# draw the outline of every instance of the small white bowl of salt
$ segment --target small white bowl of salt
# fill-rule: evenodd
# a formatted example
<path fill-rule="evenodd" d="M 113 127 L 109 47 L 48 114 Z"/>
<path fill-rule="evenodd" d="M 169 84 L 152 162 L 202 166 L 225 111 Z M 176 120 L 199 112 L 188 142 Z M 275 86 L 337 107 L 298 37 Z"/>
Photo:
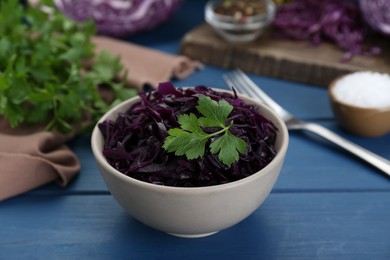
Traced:
<path fill-rule="evenodd" d="M 375 137 L 384 135 L 390 132 L 390 75 L 385 73 L 372 72 L 368 71 L 362 71 L 345 75 L 334 80 L 329 87 L 329 95 L 334 115 L 336 119 L 344 129 L 354 134 L 367 137 Z"/>

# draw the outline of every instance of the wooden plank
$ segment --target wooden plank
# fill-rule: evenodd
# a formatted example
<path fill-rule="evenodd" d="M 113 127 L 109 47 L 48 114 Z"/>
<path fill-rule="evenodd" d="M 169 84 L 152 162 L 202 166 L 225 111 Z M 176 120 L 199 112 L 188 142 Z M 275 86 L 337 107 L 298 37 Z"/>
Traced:
<path fill-rule="evenodd" d="M 388 178 L 377 170 L 335 146 L 323 141 L 321 138 L 312 138 L 315 136 L 306 136 L 300 132 L 290 132 L 290 138 L 289 147 L 284 165 L 279 179 L 275 187 L 276 191 L 322 190 L 345 191 L 367 190 L 376 191 L 390 190 L 389 182 Z M 72 181 L 68 187 L 60 187 L 55 184 L 51 184 L 30 192 L 30 194 L 48 195 L 63 194 L 110 194 L 101 176 L 98 169 L 90 147 L 89 136 L 80 136 L 70 142 L 70 146 L 81 161 L 81 170 L 78 176 Z M 316 121 L 326 127 L 338 133 L 348 139 L 390 160 L 390 150 L 386 144 L 390 144 L 390 134 L 382 137 L 374 138 L 363 138 L 351 135 L 345 132 L 333 121 L 326 121 Z M 313 89 L 322 90 L 318 88 L 311 88 Z"/>
<path fill-rule="evenodd" d="M 295 191 L 347 191 L 390 191 L 390 180 L 388 176 L 361 160 L 340 148 L 315 135 L 299 131 L 290 131 L 290 138 L 289 147 L 281 174 L 275 187 L 276 191 L 281 192 L 286 191 L 290 192 Z M 341 129 L 339 125 L 333 121 L 314 121 L 359 145 L 389 160 L 390 160 L 390 151 L 389 146 L 383 144 L 390 144 L 390 134 L 376 138 L 363 138 L 349 134 Z"/>
<path fill-rule="evenodd" d="M 206 238 L 196 239 L 177 238 L 147 227 L 127 215 L 109 195 L 93 196 L 25 196 L 0 203 L 0 259 L 184 259 L 259 259 L 390 259 L 390 227 L 388 221 L 390 214 L 390 199 L 389 192 L 320 193 L 272 193 L 261 207 L 245 220 L 233 227 Z"/>
<path fill-rule="evenodd" d="M 276 101 L 299 118 L 308 120 L 317 119 L 329 119 L 333 117 L 327 90 L 326 88 L 313 87 L 313 85 L 305 84 L 256 75 L 247 73 L 249 77 Z M 215 88 L 228 89 L 228 87 L 223 79 L 223 75 L 229 72 L 225 69 L 213 66 L 206 66 L 206 68 L 198 71 L 189 77 L 185 79 L 173 82 L 176 87 L 184 87 L 202 85 Z"/>
<path fill-rule="evenodd" d="M 209 25 L 203 24 L 186 34 L 181 43 L 181 54 L 189 56 L 190 58 L 197 59 L 204 63 L 227 68 L 240 68 L 245 71 L 260 75 L 264 75 L 294 81 L 313 84 L 321 86 L 328 86 L 331 80 L 339 76 L 353 71 L 368 70 L 390 73 L 390 39 L 383 39 L 374 42 L 382 47 L 383 53 L 379 56 L 371 57 L 357 56 L 347 63 L 339 62 L 344 52 L 334 45 L 325 43 L 318 46 L 313 46 L 310 42 L 302 41 L 278 40 L 273 38 L 267 34 L 255 41 L 250 43 L 241 44 L 227 42 L 216 35 Z"/>

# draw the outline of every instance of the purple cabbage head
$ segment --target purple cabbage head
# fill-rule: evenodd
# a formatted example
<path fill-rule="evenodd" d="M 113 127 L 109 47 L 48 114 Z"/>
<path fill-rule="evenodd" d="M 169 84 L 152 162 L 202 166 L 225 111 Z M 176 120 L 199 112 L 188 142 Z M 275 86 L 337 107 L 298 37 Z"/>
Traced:
<path fill-rule="evenodd" d="M 384 34 L 385 35 L 390 36 L 390 0 L 360 0 L 360 8 L 367 23 L 374 29 Z"/>
<path fill-rule="evenodd" d="M 196 187 L 216 185 L 230 182 L 244 178 L 255 173 L 269 164 L 276 154 L 274 144 L 278 130 L 271 121 L 264 117 L 256 106 L 245 104 L 237 95 L 213 90 L 204 86 L 184 89 L 176 88 L 170 83 L 163 83 L 158 86 L 158 90 L 139 94 L 140 102 L 136 103 L 125 112 L 118 115 L 115 121 L 108 120 L 101 123 L 98 126 L 105 140 L 103 154 L 111 166 L 126 175 L 139 180 L 156 184 L 179 187 Z M 234 163 L 229 167 L 220 162 L 207 148 L 204 157 L 193 160 L 189 160 L 182 156 L 176 156 L 172 153 L 167 153 L 162 146 L 170 128 L 180 127 L 177 118 L 181 114 L 193 113 L 198 117 L 200 116 L 196 107 L 199 95 L 205 95 L 217 101 L 223 99 L 230 103 L 234 108 L 227 120 L 235 122 L 230 132 L 246 141 L 249 147 L 246 154 L 241 154 L 238 162 Z"/>
<path fill-rule="evenodd" d="M 141 31 L 150 30 L 166 20 L 178 9 L 182 2 L 182 0 L 123 0 L 102 0 L 98 1 L 94 0 L 54 0 L 56 7 L 66 15 L 76 21 L 84 21 L 89 19 L 93 19 L 97 27 L 98 32 L 101 34 L 117 36 L 122 36 L 134 34 Z"/>

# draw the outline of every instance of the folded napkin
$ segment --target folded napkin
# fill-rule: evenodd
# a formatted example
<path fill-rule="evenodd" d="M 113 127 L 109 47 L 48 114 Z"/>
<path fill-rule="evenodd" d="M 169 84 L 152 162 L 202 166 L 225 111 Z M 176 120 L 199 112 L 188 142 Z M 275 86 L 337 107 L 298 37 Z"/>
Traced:
<path fill-rule="evenodd" d="M 0 201 L 48 183 L 54 181 L 63 186 L 67 185 L 70 180 L 76 175 L 80 168 L 79 162 L 76 156 L 65 144 L 73 135 L 64 135 L 23 126 L 13 129 L 10 128 L 5 120 L 0 121 Z"/>
<path fill-rule="evenodd" d="M 14 129 L 10 128 L 6 120 L 0 118 L 0 201 L 4 200 L 31 190 L 43 185 L 54 181 L 63 186 L 67 185 L 72 178 L 79 172 L 80 163 L 76 155 L 66 146 L 66 142 L 72 139 L 75 135 L 64 135 L 57 133 L 44 131 L 40 127 L 22 126 Z M 156 86 L 160 82 L 169 81 L 172 77 L 183 79 L 202 66 L 199 62 L 192 61 L 185 57 L 168 54 L 125 42 L 102 36 L 98 36 L 93 39 L 97 52 L 104 50 L 120 56 L 122 63 L 128 72 L 128 84 L 141 90 L 144 85 Z"/>
<path fill-rule="evenodd" d="M 161 52 L 133 44 L 129 44 L 125 42 L 107 37 L 100 36 L 94 38 L 93 42 L 95 43 L 97 51 L 106 50 L 113 54 L 121 57 L 122 64 L 128 71 L 128 81 L 129 85 L 141 89 L 146 85 L 152 86 L 157 86 L 158 83 L 168 81 L 172 78 L 183 79 L 187 77 L 195 71 L 203 66 L 200 62 L 191 60 L 184 56 L 179 56 Z"/>

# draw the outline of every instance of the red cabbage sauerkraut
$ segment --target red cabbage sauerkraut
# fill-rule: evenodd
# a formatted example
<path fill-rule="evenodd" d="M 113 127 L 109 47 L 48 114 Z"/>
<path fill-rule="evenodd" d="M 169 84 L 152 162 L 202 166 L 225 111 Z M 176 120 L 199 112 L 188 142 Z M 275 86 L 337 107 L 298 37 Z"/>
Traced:
<path fill-rule="evenodd" d="M 345 62 L 350 60 L 356 55 L 367 55 L 365 56 L 377 55 L 381 52 L 380 48 L 373 46 L 366 46 L 366 41 L 369 31 L 358 6 L 347 1 L 327 0 L 320 1 L 314 0 L 296 0 L 290 3 L 284 4 L 278 7 L 273 23 L 274 35 L 278 37 L 287 38 L 298 40 L 310 40 L 314 45 L 318 45 L 324 42 L 330 42 L 335 44 L 345 51 L 341 61 Z"/>
<path fill-rule="evenodd" d="M 119 113 L 115 121 L 109 120 L 99 123 L 99 128 L 105 140 L 103 154 L 111 166 L 124 174 L 141 181 L 168 186 L 183 187 L 198 187 L 222 184 L 235 181 L 249 176 L 263 168 L 275 157 L 276 151 L 274 146 L 278 129 L 272 122 L 260 114 L 259 107 L 252 105 L 247 105 L 234 93 L 219 92 L 204 86 L 183 89 L 174 87 L 171 83 L 161 83 L 157 90 L 139 94 L 140 101 L 132 106 L 124 113 Z M 180 126 L 177 120 L 177 115 L 193 113 L 199 116 L 196 106 L 200 95 L 207 96 L 217 101 L 224 99 L 234 107 L 227 120 L 229 124 L 233 120 L 234 124 L 230 129 L 231 133 L 246 141 L 248 145 L 247 153 L 241 154 L 238 162 L 234 163 L 229 167 L 220 162 L 217 157 L 207 149 L 203 157 L 189 161 L 183 156 L 176 156 L 172 153 L 167 153 L 162 147 L 165 139 L 168 135 L 167 130 Z M 205 132 L 216 129 L 204 129 Z"/>

